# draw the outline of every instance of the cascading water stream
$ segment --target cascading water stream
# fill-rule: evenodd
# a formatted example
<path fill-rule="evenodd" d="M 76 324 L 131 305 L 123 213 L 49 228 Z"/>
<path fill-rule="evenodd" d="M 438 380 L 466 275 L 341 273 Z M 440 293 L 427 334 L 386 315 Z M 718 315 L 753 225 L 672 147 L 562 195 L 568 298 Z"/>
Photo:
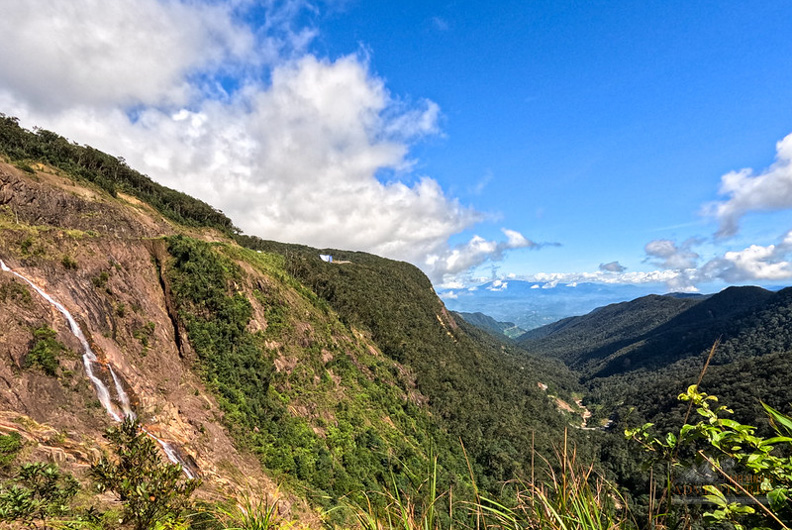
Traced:
<path fill-rule="evenodd" d="M 99 400 L 107 412 L 117 421 L 121 421 L 122 417 L 117 413 L 112 402 L 110 391 L 104 383 L 94 373 L 93 364 L 99 362 L 77 322 L 66 308 L 28 278 L 8 267 L 4 262 L 0 259 L 0 269 L 5 272 L 9 272 L 26 282 L 42 297 L 57 309 L 68 321 L 71 332 L 81 343 L 83 350 L 83 362 L 88 376 L 95 388 Z M 119 397 L 119 401 L 123 403 L 123 399 L 127 397 L 123 390 Z M 131 412 L 127 398 L 124 413 L 127 409 Z M 116 388 L 120 387 L 118 380 L 114 377 Z"/>
<path fill-rule="evenodd" d="M 191 470 L 189 465 L 181 458 L 172 445 L 156 436 L 144 428 L 142 428 L 143 431 L 160 445 L 168 458 L 171 462 L 180 464 L 183 472 L 189 479 L 193 479 L 197 477 L 195 475 Z"/>
<path fill-rule="evenodd" d="M 82 359 L 87 374 L 94 387 L 100 402 L 110 416 L 116 421 L 120 421 L 124 418 L 136 418 L 135 413 L 132 408 L 129 398 L 111 364 L 101 362 L 91 348 L 79 325 L 68 310 L 59 302 L 28 278 L 9 267 L 0 258 L 0 270 L 11 273 L 28 284 L 43 298 L 56 308 L 66 319 L 72 333 L 79 341 L 83 349 Z M 188 465 L 178 454 L 171 444 L 162 440 L 144 428 L 143 431 L 160 445 L 170 461 L 181 466 L 183 471 L 188 478 L 195 478 L 195 474 L 190 469 Z M 111 396 L 111 391 L 95 373 L 94 364 L 102 366 L 110 373 L 121 414 L 119 414 Z"/>

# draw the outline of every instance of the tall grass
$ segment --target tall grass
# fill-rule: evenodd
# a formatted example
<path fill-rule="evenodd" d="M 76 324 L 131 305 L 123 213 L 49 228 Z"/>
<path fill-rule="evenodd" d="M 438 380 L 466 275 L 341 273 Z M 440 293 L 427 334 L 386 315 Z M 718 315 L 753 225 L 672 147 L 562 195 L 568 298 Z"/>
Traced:
<path fill-rule="evenodd" d="M 262 499 L 254 499 L 249 496 L 245 496 L 237 503 L 215 508 L 211 514 L 222 530 L 286 530 L 295 528 L 296 522 L 281 515 L 279 507 L 280 502 L 276 494 L 273 498 L 263 494 Z"/>
<path fill-rule="evenodd" d="M 475 485 L 473 499 L 454 499 L 452 489 L 437 494 L 437 461 L 421 487 L 426 489 L 423 494 L 409 495 L 394 488 L 384 494 L 387 500 L 384 507 L 376 507 L 368 498 L 365 506 L 351 506 L 355 520 L 362 529 L 369 530 L 476 530 L 498 529 L 521 530 L 602 530 L 638 528 L 624 500 L 613 485 L 594 471 L 594 466 L 578 463 L 576 451 L 563 447 L 556 455 L 558 461 L 555 466 L 546 461 L 548 471 L 542 476 L 534 477 L 528 482 L 511 483 L 515 494 L 503 496 L 512 499 L 508 502 L 481 495 Z M 448 508 L 448 517 L 438 517 L 437 512 L 441 499 Z"/>

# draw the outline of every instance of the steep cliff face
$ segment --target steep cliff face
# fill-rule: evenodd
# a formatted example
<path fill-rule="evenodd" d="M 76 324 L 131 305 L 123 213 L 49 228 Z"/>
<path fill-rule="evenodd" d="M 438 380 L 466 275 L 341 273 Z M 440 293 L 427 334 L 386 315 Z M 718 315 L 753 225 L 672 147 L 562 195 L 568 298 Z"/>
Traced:
<path fill-rule="evenodd" d="M 204 495 L 224 495 L 227 488 L 249 487 L 263 489 L 272 486 L 253 457 L 239 453 L 220 423 L 222 412 L 193 369 L 194 355 L 173 311 L 162 269 L 167 257 L 165 245 L 157 236 L 176 233 L 173 227 L 148 207 L 129 197 L 112 198 L 97 190 L 75 184 L 72 180 L 42 170 L 31 176 L 5 164 L 0 165 L 0 256 L 8 267 L 21 274 L 65 307 L 74 317 L 100 361 L 113 367 L 138 416 L 151 432 L 178 447 L 188 461 L 194 461 L 205 481 Z M 102 432 L 113 420 L 99 402 L 81 359 L 82 347 L 62 313 L 26 282 L 7 271 L 0 273 L 0 431 L 19 430 L 28 439 L 44 443 L 39 449 L 70 466 L 85 467 L 102 442 Z M 31 361 L 31 353 L 38 341 L 34 332 L 50 327 L 66 349 L 56 353 L 58 368 L 51 376 Z"/>
<path fill-rule="evenodd" d="M 147 430 L 169 444 L 205 480 L 199 495 L 217 499 L 242 491 L 274 491 L 273 472 L 278 482 L 300 483 L 336 497 L 356 488 L 363 492 L 385 478 L 388 458 L 426 462 L 432 436 L 443 436 L 431 418 L 410 369 L 387 358 L 365 334 L 345 326 L 325 303 L 283 271 L 283 256 L 243 249 L 214 230 L 185 228 L 163 218 L 150 206 L 120 192 L 116 198 L 90 184 L 80 183 L 40 164 L 34 174 L 0 163 L 0 256 L 7 268 L 0 275 L 0 432 L 18 431 L 30 442 L 34 453 L 75 469 L 84 468 L 100 452 L 103 430 L 115 421 L 98 399 L 96 385 L 88 377 L 81 344 L 56 302 L 72 315 L 98 360 L 95 373 L 110 390 L 115 414 L 122 415 L 119 397 L 113 393 L 114 376 Z M 34 352 L 49 345 L 56 364 L 45 369 Z M 247 312 L 246 316 L 226 315 L 224 307 L 209 307 L 213 300 Z M 304 503 L 293 497 L 287 504 L 298 503 L 302 517 L 312 518 Z M 213 340 L 228 333 L 235 335 L 225 344 Z M 194 296 L 195 285 L 210 290 Z M 208 284 L 203 274 L 218 273 Z M 54 340 L 39 346 L 43 336 Z"/>
<path fill-rule="evenodd" d="M 340 252 L 334 264 L 321 261 L 318 250 L 235 236 L 225 217 L 199 201 L 157 187 L 123 165 L 117 169 L 129 175 L 118 187 L 110 184 L 118 161 L 104 155 L 104 165 L 79 166 L 77 173 L 102 168 L 84 178 L 25 158 L 17 167 L 0 162 L 0 258 L 6 266 L 0 277 L 0 432 L 17 431 L 30 441 L 30 451 L 74 469 L 85 468 L 102 447 L 104 429 L 124 414 L 126 399 L 147 430 L 162 441 L 167 453 L 204 479 L 199 495 L 217 500 L 242 491 L 273 492 L 275 482 L 296 493 L 286 502 L 296 515 L 315 522 L 315 506 L 331 507 L 341 499 L 390 486 L 417 488 L 416 478 L 435 456 L 440 457 L 439 483 L 470 491 L 469 468 L 481 477 L 479 484 L 496 492 L 502 483 L 526 471 L 532 449 L 551 455 L 566 426 L 581 422 L 558 412 L 551 398 L 537 388 L 538 380 L 551 384 L 554 394 L 568 395 L 577 388 L 563 367 L 528 357 L 508 345 L 481 334 L 445 310 L 426 277 L 415 267 L 362 253 Z M 85 337 L 84 345 L 69 324 L 67 312 Z M 75 160 L 55 157 L 70 172 Z M 154 198 L 150 204 L 120 190 Z M 95 360 L 85 361 L 86 344 Z"/>

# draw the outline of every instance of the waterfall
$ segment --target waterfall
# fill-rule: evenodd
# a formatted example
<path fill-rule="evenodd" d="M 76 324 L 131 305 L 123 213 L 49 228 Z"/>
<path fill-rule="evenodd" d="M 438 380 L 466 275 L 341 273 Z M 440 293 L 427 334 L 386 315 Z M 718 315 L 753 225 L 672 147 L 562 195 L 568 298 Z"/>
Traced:
<path fill-rule="evenodd" d="M 176 451 L 172 445 L 156 436 L 144 428 L 143 431 L 160 445 L 170 461 L 181 465 L 183 473 L 190 479 L 196 478 L 195 475 L 187 464 Z"/>
<path fill-rule="evenodd" d="M 28 284 L 43 298 L 57 309 L 66 319 L 72 333 L 79 341 L 83 349 L 82 357 L 86 372 L 95 389 L 99 401 L 110 416 L 116 421 L 120 421 L 124 418 L 136 418 L 135 413 L 132 408 L 129 398 L 120 380 L 111 364 L 100 361 L 91 348 L 79 325 L 68 310 L 59 302 L 28 278 L 7 266 L 4 261 L 0 258 L 0 270 L 11 273 Z M 171 444 L 162 440 L 144 428 L 142 430 L 160 445 L 168 458 L 172 463 L 181 465 L 183 471 L 188 478 L 195 478 L 195 474 L 190 469 L 187 464 L 179 455 Z M 94 372 L 94 364 L 104 368 L 109 372 L 113 383 L 113 389 L 120 407 L 120 412 L 113 402 L 111 391 Z"/>
<path fill-rule="evenodd" d="M 5 272 L 9 272 L 21 279 L 29 285 L 43 298 L 56 308 L 67 320 L 72 333 L 79 341 L 83 349 L 82 359 L 88 376 L 96 391 L 98 399 L 111 417 L 116 421 L 121 421 L 122 417 L 116 412 L 116 408 L 112 402 L 110 391 L 100 378 L 96 376 L 93 368 L 94 364 L 99 364 L 98 358 L 92 350 L 87 340 L 78 324 L 71 314 L 62 304 L 55 300 L 50 295 L 28 278 L 8 267 L 4 262 L 0 259 L 0 269 Z M 128 411 L 134 415 L 131 410 L 126 393 L 122 390 L 118 397 L 122 405 L 124 412 Z M 114 382 L 117 391 L 120 387 L 120 382 L 114 377 Z"/>

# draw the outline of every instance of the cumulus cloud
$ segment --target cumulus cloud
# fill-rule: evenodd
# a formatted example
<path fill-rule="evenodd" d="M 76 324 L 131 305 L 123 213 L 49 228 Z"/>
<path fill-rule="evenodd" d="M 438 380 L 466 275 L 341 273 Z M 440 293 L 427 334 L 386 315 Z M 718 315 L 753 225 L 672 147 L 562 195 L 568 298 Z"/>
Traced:
<path fill-rule="evenodd" d="M 626 267 L 623 266 L 617 261 L 606 263 L 601 263 L 599 266 L 599 270 L 603 272 L 621 273 L 625 271 Z"/>
<path fill-rule="evenodd" d="M 726 200 L 706 205 L 704 212 L 718 219 L 719 227 L 716 236 L 721 237 L 731 236 L 737 233 L 740 220 L 746 214 L 756 211 L 772 211 L 792 208 L 792 133 L 776 144 L 776 160 L 770 167 L 756 175 L 750 168 L 731 172 L 721 177 L 720 194 L 726 196 Z"/>
<path fill-rule="evenodd" d="M 672 291 L 685 292 L 694 292 L 698 290 L 696 286 L 697 272 L 700 256 L 697 252 L 693 251 L 692 247 L 701 244 L 702 240 L 695 238 L 691 238 L 680 244 L 667 239 L 653 240 L 646 244 L 644 249 L 647 256 L 646 261 L 658 266 L 669 275 L 665 282 L 668 289 Z"/>
<path fill-rule="evenodd" d="M 730 283 L 748 283 L 752 282 L 792 280 L 792 230 L 781 236 L 779 243 L 763 246 L 754 244 L 740 250 L 730 250 L 701 264 L 699 255 L 691 250 L 691 246 L 701 242 L 696 240 L 689 240 L 678 246 L 670 241 L 653 242 L 647 245 L 647 254 L 651 256 L 650 250 L 655 252 L 654 256 L 659 258 L 666 271 L 674 274 L 672 278 L 666 282 L 670 289 L 692 291 L 697 284 L 719 281 Z"/>
<path fill-rule="evenodd" d="M 466 243 L 450 248 L 445 248 L 441 252 L 430 254 L 425 261 L 426 268 L 430 277 L 437 282 L 441 282 L 446 287 L 460 281 L 455 275 L 476 267 L 488 261 L 500 261 L 507 251 L 522 248 L 537 249 L 544 245 L 530 240 L 517 231 L 506 229 L 501 229 L 506 237 L 505 241 L 488 240 L 478 236 L 474 236 Z"/>
<path fill-rule="evenodd" d="M 116 1 L 90 0 L 63 2 L 56 0 L 28 0 L 23 2 L 3 1 L 0 22 L 3 45 L 0 49 L 3 88 L 21 96 L 38 108 L 63 109 L 75 105 L 89 106 L 186 104 L 197 87 L 189 83 L 189 76 L 241 61 L 250 61 L 254 50 L 254 39 L 250 30 L 234 22 L 231 11 L 219 4 L 161 2 L 154 0 L 120 0 Z"/>
<path fill-rule="evenodd" d="M 687 269 L 695 267 L 700 256 L 692 250 L 692 246 L 700 242 L 698 239 L 691 239 L 687 240 L 678 246 L 675 242 L 665 239 L 660 239 L 651 241 L 645 245 L 645 251 L 649 260 L 665 269 Z"/>
<path fill-rule="evenodd" d="M 792 263 L 789 258 L 792 253 L 792 230 L 782 237 L 781 243 L 766 246 L 752 245 L 742 250 L 725 252 L 723 256 L 708 261 L 699 271 L 700 278 L 705 280 L 716 278 L 732 283 L 759 281 L 775 281 L 792 279 Z"/>
<path fill-rule="evenodd" d="M 129 163 L 160 181 L 204 199 L 226 212 L 246 232 L 272 239 L 304 243 L 320 247 L 338 247 L 369 251 L 416 262 L 428 253 L 445 251 L 447 238 L 479 221 L 482 216 L 446 195 L 435 180 L 423 176 L 410 186 L 397 180 L 383 184 L 375 177 L 379 170 L 409 171 L 408 145 L 402 138 L 430 132 L 435 125 L 436 106 L 428 104 L 390 121 L 382 116 L 392 101 L 381 80 L 369 74 L 366 64 L 353 55 L 331 62 L 310 56 L 273 68 L 271 86 L 246 89 L 231 101 L 205 101 L 199 110 L 164 111 L 154 108 L 143 109 L 133 123 L 123 111 L 74 108 L 50 117 L 31 112 L 30 121 L 46 121 L 51 127 L 114 153 L 124 153 Z M 496 245 L 490 250 L 500 253 L 503 247 Z M 486 245 L 477 245 L 485 253 Z"/>
<path fill-rule="evenodd" d="M 439 132 L 440 107 L 429 99 L 410 103 L 390 95 L 382 79 L 371 73 L 365 56 L 351 55 L 330 61 L 304 51 L 316 33 L 312 28 L 294 28 L 293 22 L 306 2 L 267 3 L 264 26 L 252 27 L 235 12 L 255 4 L 242 0 L 225 4 L 195 1 L 120 0 L 116 2 L 33 0 L 26 2 L 5 2 L 0 27 L 4 44 L 0 52 L 0 111 L 17 116 L 28 126 L 39 125 L 117 155 L 158 181 L 203 199 L 227 213 L 245 232 L 265 238 L 316 246 L 363 250 L 416 263 L 437 279 L 498 258 L 510 249 L 533 248 L 537 245 L 516 231 L 504 230 L 505 241 L 488 241 L 476 235 L 466 244 L 451 248 L 447 239 L 484 219 L 480 213 L 447 195 L 434 179 L 414 173 L 409 151 L 413 141 Z M 384 171 L 394 176 L 385 183 L 377 177 Z M 229 77 L 234 77 L 233 89 L 222 88 Z"/>

